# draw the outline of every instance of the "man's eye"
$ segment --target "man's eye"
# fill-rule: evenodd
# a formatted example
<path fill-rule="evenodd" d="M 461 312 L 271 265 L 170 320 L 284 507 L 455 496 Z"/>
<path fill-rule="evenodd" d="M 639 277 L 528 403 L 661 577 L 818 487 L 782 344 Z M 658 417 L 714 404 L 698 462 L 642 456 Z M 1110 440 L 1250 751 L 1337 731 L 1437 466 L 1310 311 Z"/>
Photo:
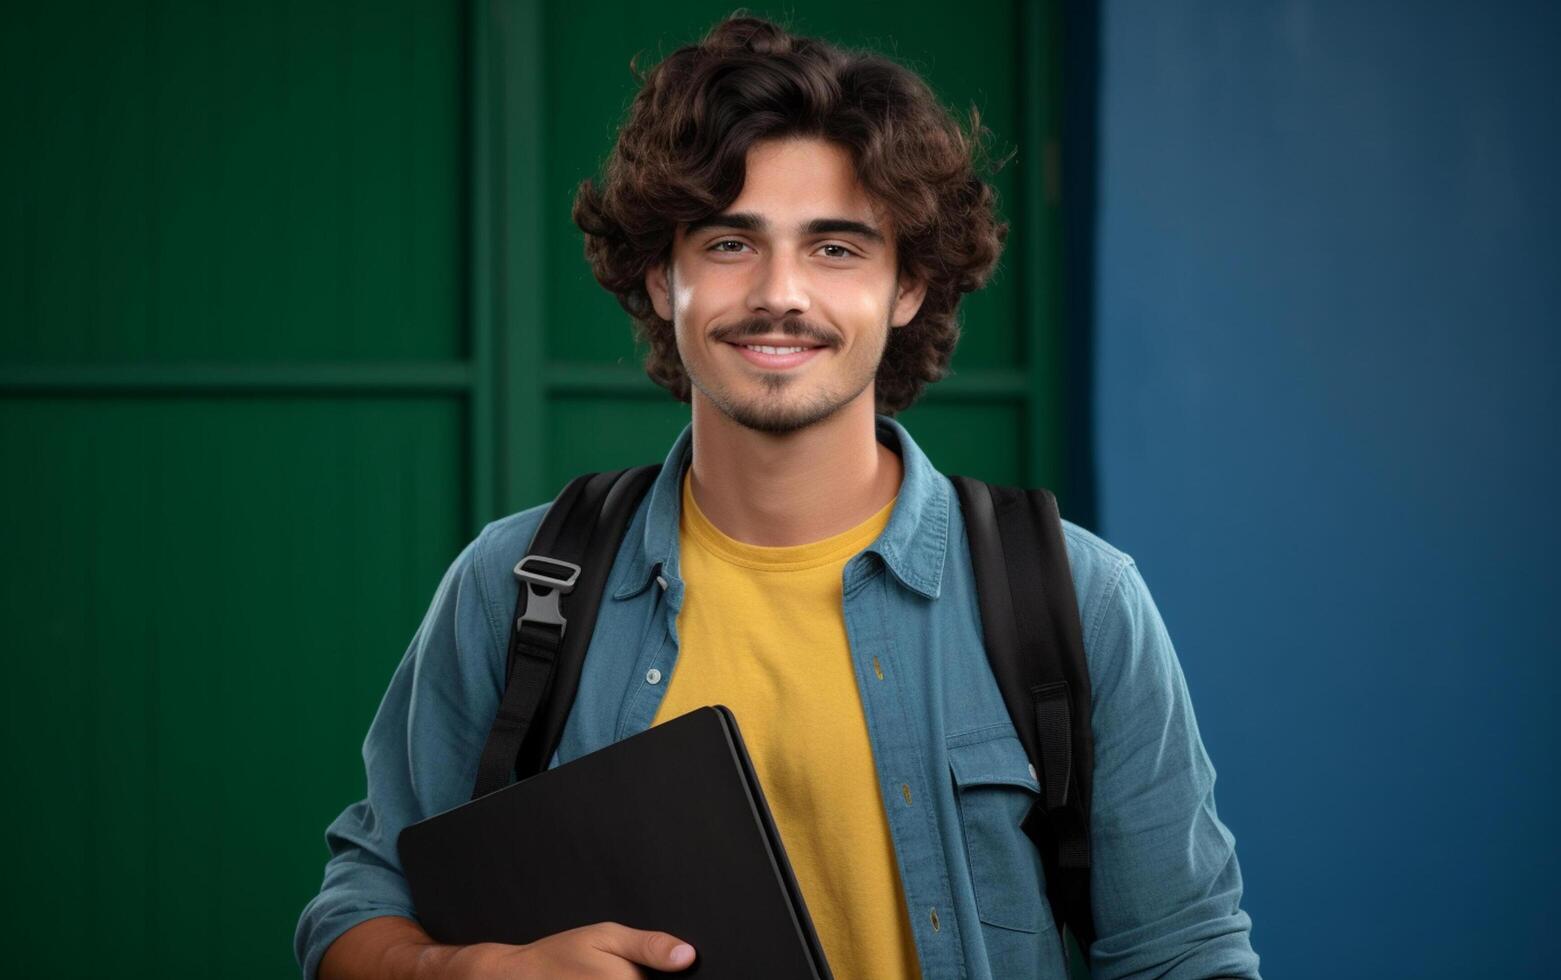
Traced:
<path fill-rule="evenodd" d="M 737 240 L 722 240 L 715 243 L 711 246 L 712 250 L 727 252 L 733 252 L 741 249 L 745 244 Z M 734 245 L 739 246 L 737 250 L 722 248 L 727 245 Z"/>
<path fill-rule="evenodd" d="M 834 249 L 838 250 L 838 254 L 833 254 L 829 257 L 840 258 L 850 257 L 855 254 L 849 249 L 844 246 L 836 244 L 827 244 L 821 247 L 827 249 Z"/>

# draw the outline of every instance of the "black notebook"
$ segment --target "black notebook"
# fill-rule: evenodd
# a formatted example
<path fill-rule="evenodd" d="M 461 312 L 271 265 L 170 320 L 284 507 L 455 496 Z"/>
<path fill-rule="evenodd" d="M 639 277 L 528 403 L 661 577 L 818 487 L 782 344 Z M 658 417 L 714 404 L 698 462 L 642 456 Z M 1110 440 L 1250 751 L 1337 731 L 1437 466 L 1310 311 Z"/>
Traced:
<path fill-rule="evenodd" d="M 695 946 L 695 965 L 671 975 L 760 980 L 832 977 L 732 713 L 720 705 L 701 708 L 560 766 L 404 828 L 397 841 L 419 921 L 435 941 L 456 944 L 491 942 L 522 944 L 593 922 L 614 921 L 635 928 L 667 932 Z"/>

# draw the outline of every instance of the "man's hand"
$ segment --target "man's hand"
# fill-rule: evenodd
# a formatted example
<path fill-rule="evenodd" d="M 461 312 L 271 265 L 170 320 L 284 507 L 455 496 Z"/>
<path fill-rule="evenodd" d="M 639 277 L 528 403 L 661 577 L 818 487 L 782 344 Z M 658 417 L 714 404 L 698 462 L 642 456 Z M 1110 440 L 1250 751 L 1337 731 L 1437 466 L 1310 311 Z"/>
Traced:
<path fill-rule="evenodd" d="M 637 930 L 616 923 L 604 922 L 565 931 L 526 945 L 480 944 L 460 948 L 452 955 L 439 975 L 444 980 L 522 980 L 581 977 L 638 980 L 643 976 L 638 965 L 669 972 L 682 970 L 694 962 L 695 950 L 675 937 L 663 932 Z"/>
<path fill-rule="evenodd" d="M 583 977 L 632 980 L 641 978 L 640 965 L 671 973 L 683 970 L 695 961 L 693 948 L 665 932 L 638 930 L 607 921 L 562 932 L 525 945 L 490 943 L 456 946 L 435 943 L 415 920 L 398 916 L 384 916 L 363 921 L 342 934 L 327 950 L 318 971 L 320 980 L 547 980 Z"/>

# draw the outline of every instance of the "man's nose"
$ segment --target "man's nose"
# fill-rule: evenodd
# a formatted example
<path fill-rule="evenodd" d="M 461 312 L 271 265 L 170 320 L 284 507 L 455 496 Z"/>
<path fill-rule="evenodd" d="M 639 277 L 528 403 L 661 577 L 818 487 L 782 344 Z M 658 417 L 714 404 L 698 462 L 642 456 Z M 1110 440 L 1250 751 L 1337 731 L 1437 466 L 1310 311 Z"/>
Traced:
<path fill-rule="evenodd" d="M 810 307 L 806 285 L 805 271 L 800 261 L 787 250 L 773 251 L 758 264 L 748 298 L 748 308 L 754 312 L 763 312 L 776 319 L 806 313 Z"/>

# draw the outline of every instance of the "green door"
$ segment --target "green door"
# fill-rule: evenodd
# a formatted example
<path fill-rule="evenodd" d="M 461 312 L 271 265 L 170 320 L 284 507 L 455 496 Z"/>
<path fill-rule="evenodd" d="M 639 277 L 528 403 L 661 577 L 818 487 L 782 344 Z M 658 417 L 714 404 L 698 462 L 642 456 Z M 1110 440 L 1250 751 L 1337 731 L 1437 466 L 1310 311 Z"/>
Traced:
<path fill-rule="evenodd" d="M 359 746 L 386 683 L 449 560 L 484 522 L 548 498 L 576 471 L 658 460 L 688 413 L 642 376 L 625 316 L 589 275 L 568 213 L 574 185 L 597 168 L 634 86 L 629 68 L 694 38 L 729 9 L 720 5 L 445 3 L 421 0 L 223 4 L 142 1 L 97 6 L 9 5 L 0 24 L 0 118 L 9 129 L 0 175 L 0 439 L 6 683 L 5 836 L 12 849 L 5 903 L 15 976 L 289 976 L 293 924 L 321 880 L 324 826 L 364 790 Z M 1007 481 L 1058 484 L 1054 181 L 1044 165 L 1055 124 L 1053 29 L 1028 4 L 824 4 L 792 3 L 793 27 L 884 50 L 916 65 L 954 107 L 977 103 L 1002 148 L 1020 150 L 997 184 L 1014 232 L 996 282 L 967 303 L 956 372 L 904 418 L 942 468 Z"/>

